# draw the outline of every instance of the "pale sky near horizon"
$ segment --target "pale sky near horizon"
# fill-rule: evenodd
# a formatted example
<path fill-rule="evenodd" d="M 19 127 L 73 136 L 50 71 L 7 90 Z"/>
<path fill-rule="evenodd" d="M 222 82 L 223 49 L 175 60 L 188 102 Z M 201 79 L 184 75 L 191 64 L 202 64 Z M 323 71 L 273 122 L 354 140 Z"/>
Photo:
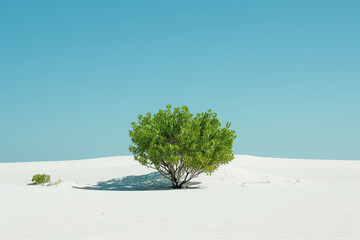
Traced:
<path fill-rule="evenodd" d="M 187 105 L 192 113 L 213 109 L 223 122 L 230 121 L 238 136 L 234 144 L 234 153 L 276 157 L 360 160 L 360 1 L 133 1 L 35 1 L 2 1 L 0 3 L 0 162 L 69 160 L 128 154 L 130 123 L 137 120 L 137 114 L 149 112 L 154 113 L 168 104 L 175 106 Z"/>

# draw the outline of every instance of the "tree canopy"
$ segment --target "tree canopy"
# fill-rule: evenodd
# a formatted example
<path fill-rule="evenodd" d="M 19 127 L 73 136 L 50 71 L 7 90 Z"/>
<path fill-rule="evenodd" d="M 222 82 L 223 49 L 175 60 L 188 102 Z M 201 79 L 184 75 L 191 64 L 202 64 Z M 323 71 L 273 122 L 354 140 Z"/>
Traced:
<path fill-rule="evenodd" d="M 236 138 L 235 131 L 230 129 L 231 123 L 227 122 L 223 128 L 216 114 L 210 110 L 195 115 L 191 114 L 186 106 L 171 108 L 171 105 L 167 105 L 165 110 L 159 110 L 154 116 L 150 113 L 138 116 L 138 122 L 131 123 L 132 129 L 128 131 L 132 142 L 129 149 L 134 155 L 135 160 L 139 161 L 143 165 L 158 170 L 165 177 L 172 181 L 172 188 L 182 188 L 183 185 L 203 173 L 210 174 L 214 171 L 221 165 L 230 162 L 234 157 L 232 148 L 234 139 Z"/>

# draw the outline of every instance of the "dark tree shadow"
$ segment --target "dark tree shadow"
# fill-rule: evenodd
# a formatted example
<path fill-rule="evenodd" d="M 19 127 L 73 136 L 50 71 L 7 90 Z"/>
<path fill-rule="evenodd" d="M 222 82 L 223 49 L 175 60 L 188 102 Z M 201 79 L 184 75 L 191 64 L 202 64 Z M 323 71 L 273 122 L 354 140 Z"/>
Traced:
<path fill-rule="evenodd" d="M 167 179 L 158 172 L 154 172 L 148 174 L 137 176 L 127 176 L 123 178 L 119 179 L 113 179 L 105 181 L 100 181 L 95 185 L 80 187 L 73 186 L 73 188 L 79 189 L 92 190 L 120 191 L 138 191 L 161 190 L 171 190 L 171 181 Z M 189 188 L 193 189 L 198 187 L 199 182 L 190 182 L 183 188 Z"/>

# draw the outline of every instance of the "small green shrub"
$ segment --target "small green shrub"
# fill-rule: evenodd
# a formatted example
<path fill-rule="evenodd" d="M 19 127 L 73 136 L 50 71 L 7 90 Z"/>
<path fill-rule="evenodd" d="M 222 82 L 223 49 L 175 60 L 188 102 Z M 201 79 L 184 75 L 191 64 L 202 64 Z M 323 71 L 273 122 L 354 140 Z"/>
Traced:
<path fill-rule="evenodd" d="M 35 184 L 42 184 L 50 182 L 50 177 L 51 179 L 50 175 L 42 174 L 37 174 L 33 176 L 32 181 Z"/>

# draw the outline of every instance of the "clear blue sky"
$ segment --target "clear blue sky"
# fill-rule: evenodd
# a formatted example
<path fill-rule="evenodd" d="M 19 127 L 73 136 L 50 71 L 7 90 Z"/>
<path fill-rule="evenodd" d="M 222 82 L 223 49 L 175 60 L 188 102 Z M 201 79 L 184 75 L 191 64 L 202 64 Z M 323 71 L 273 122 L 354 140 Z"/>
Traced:
<path fill-rule="evenodd" d="M 128 129 L 139 113 L 154 112 L 168 104 L 175 106 L 187 105 L 193 113 L 213 109 L 223 122 L 230 121 L 238 136 L 234 146 L 235 153 L 278 157 L 334 159 L 360 159 L 360 1 L 212 1 L 208 0 L 170 1 L 46 1 L 0 1 L 0 162 L 58 160 L 77 159 L 118 155 L 130 155 Z"/>

